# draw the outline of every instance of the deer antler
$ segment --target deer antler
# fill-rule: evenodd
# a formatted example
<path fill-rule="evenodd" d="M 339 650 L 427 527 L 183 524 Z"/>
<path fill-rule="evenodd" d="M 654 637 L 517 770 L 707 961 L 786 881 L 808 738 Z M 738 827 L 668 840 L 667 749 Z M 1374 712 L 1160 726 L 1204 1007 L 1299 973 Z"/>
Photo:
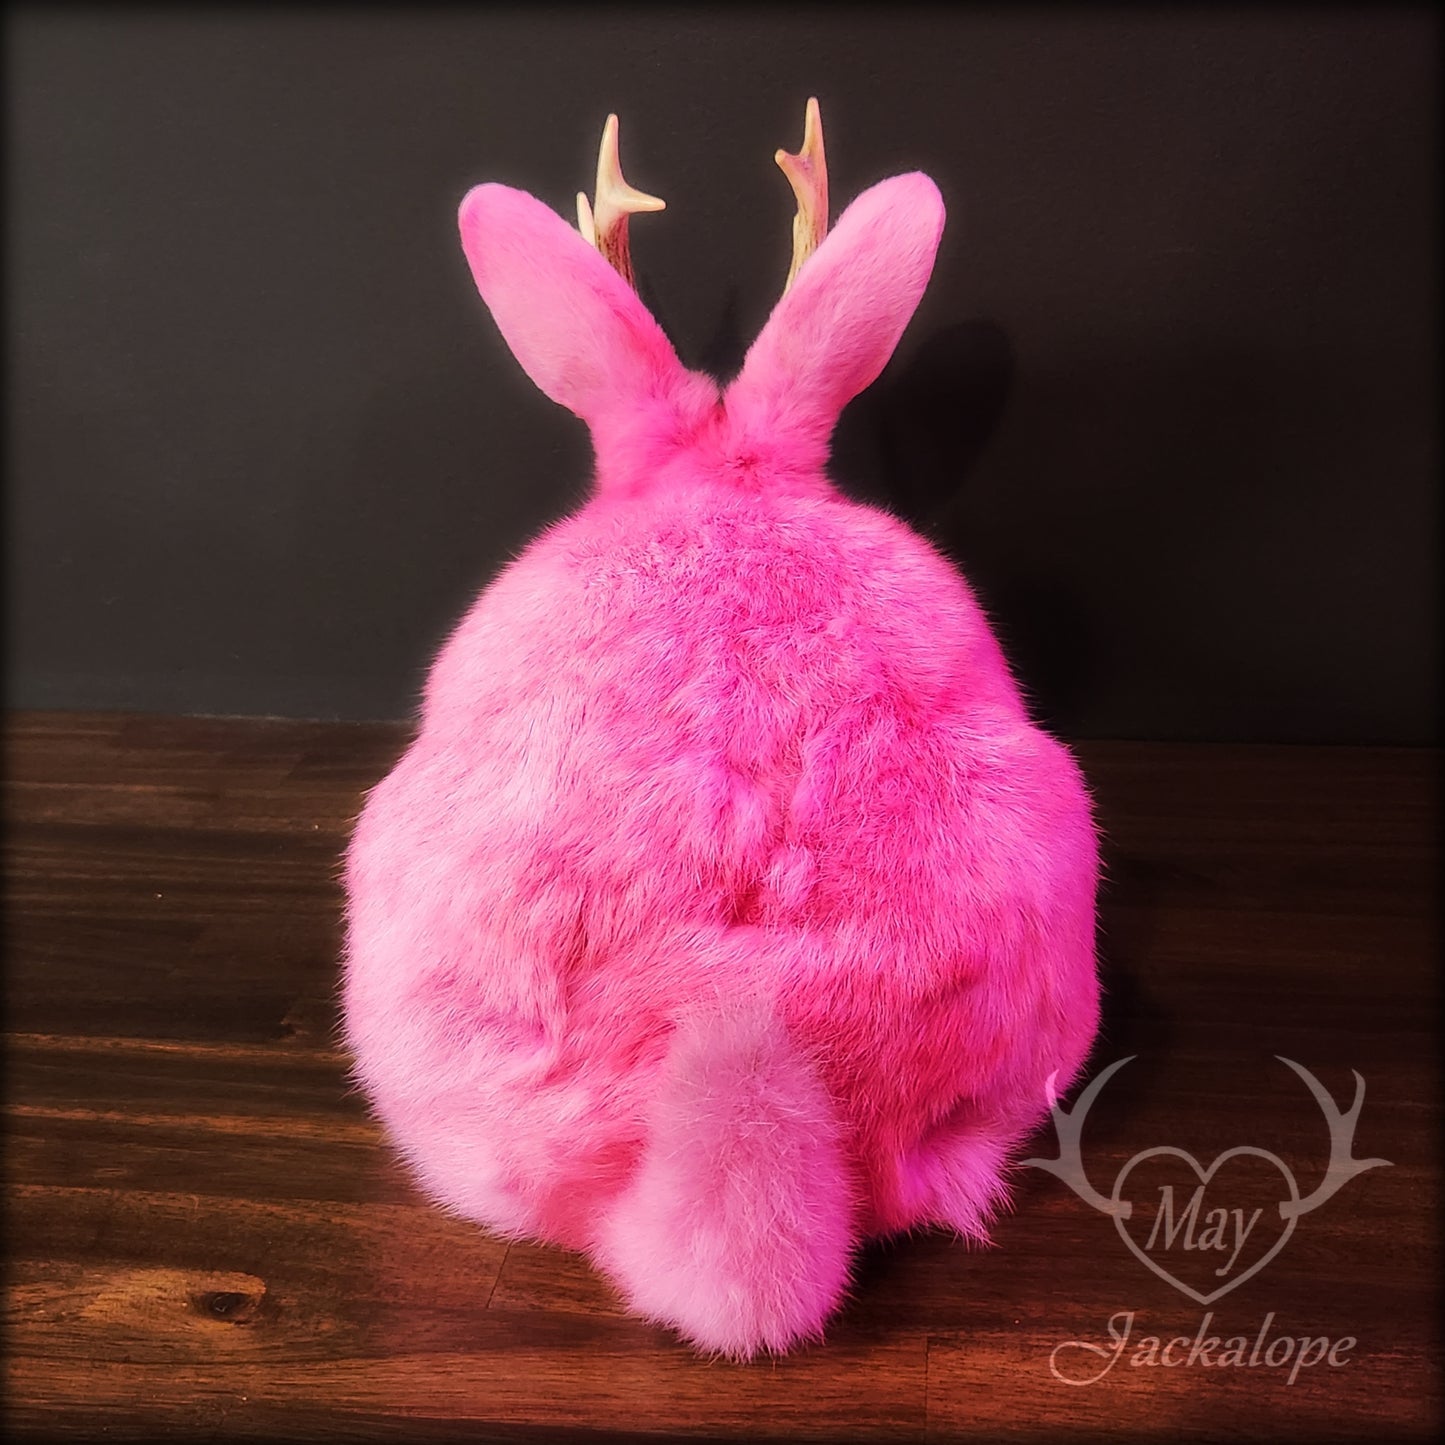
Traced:
<path fill-rule="evenodd" d="M 1110 1077 L 1136 1056 L 1128 1056 L 1117 1061 L 1093 1080 L 1077 1101 L 1071 1113 L 1059 1108 L 1055 1085 L 1058 1073 L 1050 1074 L 1046 1084 L 1052 1116 L 1060 1148 L 1059 1158 L 1051 1160 L 1034 1158 L 1022 1161 L 1023 1165 L 1038 1167 L 1056 1175 L 1087 1203 L 1104 1213 L 1128 1219 L 1132 1211 L 1129 1201 L 1117 1201 L 1099 1194 L 1088 1182 L 1081 1157 L 1081 1133 L 1088 1111 Z"/>
<path fill-rule="evenodd" d="M 801 151 L 795 155 L 779 148 L 774 159 L 789 180 L 796 197 L 798 209 L 793 224 L 793 260 L 783 289 L 786 294 L 803 264 L 822 241 L 828 229 L 828 193 L 826 164 L 819 106 L 816 97 L 808 99 L 805 115 L 805 132 Z"/>
<path fill-rule="evenodd" d="M 1283 1202 L 1280 1206 L 1281 1215 L 1286 1219 L 1312 1211 L 1321 1205 L 1354 1176 L 1380 1166 L 1389 1166 L 1391 1161 L 1378 1158 L 1359 1160 L 1351 1157 L 1354 1134 L 1365 1093 L 1365 1083 L 1358 1071 L 1352 1071 L 1356 1082 L 1355 1098 L 1351 1109 L 1342 1112 L 1327 1089 L 1303 1066 L 1282 1056 L 1276 1056 L 1302 1078 L 1325 1114 L 1330 1133 L 1331 1153 L 1327 1171 L 1319 1186 L 1306 1198 Z"/>
<path fill-rule="evenodd" d="M 634 189 L 626 181 L 621 173 L 618 145 L 619 120 L 616 114 L 610 114 L 605 124 L 599 152 L 594 204 L 589 206 L 585 193 L 579 192 L 577 198 L 579 231 L 625 279 L 635 289 L 628 234 L 628 218 L 637 212 L 655 212 L 665 209 L 665 201 Z"/>

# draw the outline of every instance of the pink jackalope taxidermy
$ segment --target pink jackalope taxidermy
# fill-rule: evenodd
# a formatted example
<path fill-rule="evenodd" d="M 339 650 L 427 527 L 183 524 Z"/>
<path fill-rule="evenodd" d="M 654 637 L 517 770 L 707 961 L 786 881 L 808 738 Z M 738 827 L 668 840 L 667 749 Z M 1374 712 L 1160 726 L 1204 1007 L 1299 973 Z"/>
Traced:
<path fill-rule="evenodd" d="M 477 186 L 461 202 L 460 236 L 477 285 L 506 342 L 536 386 L 588 423 L 597 456 L 591 500 L 537 539 L 487 586 L 439 653 L 425 688 L 419 736 L 366 803 L 347 858 L 346 1031 L 360 1081 L 423 1186 L 438 1202 L 496 1231 L 582 1249 L 639 1313 L 674 1327 L 702 1350 L 745 1357 L 817 1336 L 844 1294 L 861 1240 L 936 1223 L 982 1241 L 1010 1154 L 1080 1067 L 1096 1030 L 1095 837 L 1086 790 L 1069 752 L 1032 724 L 985 618 L 955 568 L 896 518 L 841 497 L 824 470 L 840 410 L 884 368 L 927 285 L 945 217 L 939 190 L 923 173 L 896 175 L 861 194 L 829 230 L 822 127 L 811 100 L 802 152 L 777 156 L 799 200 L 786 290 L 729 385 L 686 369 L 630 284 L 628 216 L 663 205 L 627 185 L 618 166 L 616 117 L 605 130 L 594 203 L 579 202 L 580 234 L 533 196 L 495 183 Z"/>

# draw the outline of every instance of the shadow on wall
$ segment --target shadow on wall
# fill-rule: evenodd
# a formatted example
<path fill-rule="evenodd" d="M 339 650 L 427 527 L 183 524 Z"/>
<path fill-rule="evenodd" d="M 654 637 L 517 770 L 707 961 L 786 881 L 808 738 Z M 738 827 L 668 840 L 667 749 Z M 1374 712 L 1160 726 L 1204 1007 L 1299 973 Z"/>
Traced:
<path fill-rule="evenodd" d="M 892 362 L 881 377 L 845 409 L 832 440 L 830 472 L 847 496 L 890 511 L 929 539 L 965 572 L 988 613 L 1037 719 L 1052 727 L 1068 729 L 1094 676 L 1083 595 L 1055 576 L 1020 576 L 1005 568 L 997 581 L 983 587 L 979 556 L 963 550 L 964 532 L 954 512 L 1003 417 L 1015 384 L 1015 354 L 1005 330 L 989 319 L 972 319 L 943 327 L 929 335 L 905 362 Z M 693 355 L 680 348 L 684 363 L 728 383 L 739 372 L 751 339 L 744 334 L 739 292 L 726 290 L 711 334 Z M 673 334 L 642 277 L 639 292 L 668 335 Z"/>
<path fill-rule="evenodd" d="M 1054 727 L 1069 724 L 1092 673 L 1083 597 L 1061 581 L 1013 575 L 1001 585 L 983 589 L 967 552 L 955 510 L 1000 425 L 1015 385 L 1015 354 L 1005 330 L 989 319 L 973 319 L 946 326 L 930 335 L 904 364 L 892 368 L 844 413 L 834 440 L 834 470 L 840 484 L 849 495 L 889 510 L 927 537 L 965 571 L 1001 636 L 1009 659 L 1026 690 L 1033 715 Z"/>

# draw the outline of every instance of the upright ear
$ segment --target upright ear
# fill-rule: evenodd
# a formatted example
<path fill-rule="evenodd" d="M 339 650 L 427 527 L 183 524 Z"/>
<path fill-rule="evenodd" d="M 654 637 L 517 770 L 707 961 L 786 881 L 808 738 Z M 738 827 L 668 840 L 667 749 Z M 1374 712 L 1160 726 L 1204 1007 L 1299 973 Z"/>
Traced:
<path fill-rule="evenodd" d="M 477 286 L 511 351 L 541 391 L 591 424 L 637 400 L 664 391 L 685 372 L 664 333 L 631 288 L 597 250 L 550 208 L 525 192 L 498 184 L 483 184 L 470 191 L 460 205 L 459 222 L 463 248 Z"/>
<path fill-rule="evenodd" d="M 909 173 L 880 182 L 857 197 L 801 269 L 748 352 L 741 371 L 727 394 L 730 412 L 743 405 L 778 424 L 800 428 L 826 440 L 844 406 L 877 378 L 894 350 L 928 283 L 944 223 L 944 204 L 935 183 L 923 173 Z"/>

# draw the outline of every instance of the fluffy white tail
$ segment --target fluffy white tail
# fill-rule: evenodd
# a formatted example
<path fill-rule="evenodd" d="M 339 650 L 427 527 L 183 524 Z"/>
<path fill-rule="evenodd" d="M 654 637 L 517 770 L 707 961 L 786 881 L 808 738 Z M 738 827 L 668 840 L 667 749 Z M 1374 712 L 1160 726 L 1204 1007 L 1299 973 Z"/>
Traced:
<path fill-rule="evenodd" d="M 784 1349 L 801 1338 L 817 1335 L 844 1293 L 854 1243 L 854 1205 L 840 1127 L 829 1096 L 814 1069 L 770 1014 L 705 1015 L 683 1022 L 673 1039 L 649 1122 L 649 1139 L 639 1171 L 609 1213 L 594 1251 L 595 1262 L 617 1282 L 632 1308 L 676 1329 L 701 1349 L 738 1357 Z"/>

